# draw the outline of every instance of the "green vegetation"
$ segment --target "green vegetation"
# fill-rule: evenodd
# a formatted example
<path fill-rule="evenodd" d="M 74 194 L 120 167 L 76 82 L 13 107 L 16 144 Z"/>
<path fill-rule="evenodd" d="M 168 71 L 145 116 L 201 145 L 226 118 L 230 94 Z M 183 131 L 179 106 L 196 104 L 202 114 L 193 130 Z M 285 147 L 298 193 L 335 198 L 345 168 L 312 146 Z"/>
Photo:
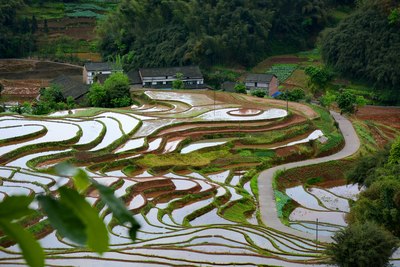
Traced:
<path fill-rule="evenodd" d="M 247 92 L 246 87 L 244 83 L 239 83 L 235 85 L 234 89 L 236 93 L 246 94 Z"/>
<path fill-rule="evenodd" d="M 341 112 L 346 113 L 354 113 L 355 111 L 356 100 L 356 96 L 350 93 L 350 92 L 345 91 L 339 95 L 336 100 L 339 108 L 341 109 Z"/>
<path fill-rule="evenodd" d="M 244 197 L 239 200 L 227 203 L 229 204 L 220 208 L 220 211 L 223 216 L 224 217 L 229 220 L 246 224 L 248 223 L 247 218 L 255 211 L 256 207 L 253 198 L 249 197 Z"/>
<path fill-rule="evenodd" d="M 2 1 L 0 4 L 0 58 L 15 57 L 21 57 L 29 54 L 36 49 L 35 43 L 36 39 L 34 35 L 37 28 L 37 22 L 33 16 L 31 20 L 27 18 L 23 19 L 17 17 L 17 11 L 21 9 L 24 5 L 24 0 L 11 0 L 9 1 Z"/>
<path fill-rule="evenodd" d="M 253 65 L 269 54 L 281 53 L 285 50 L 299 50 L 313 45 L 313 38 L 327 22 L 327 12 L 331 1 L 321 0 L 311 2 L 306 0 L 291 0 L 284 2 L 274 1 L 254 2 L 250 1 L 232 2 L 219 0 L 215 1 L 187 1 L 160 2 L 137 0 L 133 1 L 123 0 L 113 12 L 99 26 L 100 45 L 103 55 L 107 57 L 118 54 L 124 55 L 134 50 L 135 58 L 129 67 L 158 66 L 165 66 L 195 63 L 205 65 L 238 63 L 247 66 Z"/>
<path fill-rule="evenodd" d="M 251 93 L 252 96 L 261 97 L 259 98 L 264 98 L 267 94 L 265 90 L 252 90 Z"/>
<path fill-rule="evenodd" d="M 365 123 L 363 123 L 360 121 L 354 121 L 353 124 L 357 134 L 360 138 L 361 143 L 361 147 L 359 151 L 361 155 L 365 156 L 365 154 L 369 155 L 368 154 L 377 152 L 378 147 L 376 142 L 370 131 Z"/>
<path fill-rule="evenodd" d="M 343 144 L 344 140 L 343 136 L 338 129 L 333 119 L 330 114 L 326 109 L 313 105 L 312 107 L 320 116 L 320 118 L 314 121 L 316 128 L 321 130 L 328 139 L 328 141 L 323 144 L 317 143 L 318 152 L 316 153 L 319 155 L 323 155 L 333 149 L 338 148 Z"/>
<path fill-rule="evenodd" d="M 374 266 L 381 267 L 388 266 L 390 256 L 391 256 L 398 246 L 398 239 L 394 237 L 390 232 L 373 223 L 368 222 L 364 224 L 354 224 L 336 233 L 333 238 L 334 243 L 329 244 L 325 252 L 332 262 L 332 263 L 342 267 L 346 267 L 350 266 L 359 267 Z"/>
<path fill-rule="evenodd" d="M 184 89 L 184 82 L 182 81 L 183 77 L 183 74 L 181 73 L 176 73 L 176 81 L 175 79 L 172 83 L 172 88 L 175 89 Z"/>
<path fill-rule="evenodd" d="M 283 218 L 283 209 L 286 204 L 292 199 L 284 193 L 283 193 L 278 190 L 274 190 L 275 196 L 275 200 L 276 204 L 277 212 L 279 218 Z"/>
<path fill-rule="evenodd" d="M 311 178 L 307 179 L 306 184 L 305 182 L 305 186 L 313 185 L 319 183 L 323 182 L 324 179 L 321 177 L 313 177 L 315 178 Z"/>
<path fill-rule="evenodd" d="M 276 75 L 280 83 L 281 83 L 288 79 L 295 70 L 297 69 L 298 65 L 296 64 L 275 64 L 268 70 L 268 74 L 269 73 Z"/>
<path fill-rule="evenodd" d="M 10 111 L 15 112 L 21 114 L 45 115 L 55 111 L 62 110 L 68 110 L 72 109 L 77 105 L 72 97 L 68 97 L 65 99 L 59 87 L 55 85 L 51 85 L 50 87 L 46 88 L 42 88 L 40 91 L 40 97 L 39 101 L 36 101 L 32 103 L 26 102 L 21 106 L 19 105 L 11 108 Z"/>
<path fill-rule="evenodd" d="M 309 123 L 305 123 L 300 125 L 291 126 L 284 130 L 277 130 L 271 131 L 264 133 L 255 133 L 250 136 L 247 136 L 239 140 L 241 144 L 247 145 L 264 144 L 270 144 L 283 141 L 287 139 L 292 138 L 298 135 L 304 134 L 314 129 L 310 121 Z"/>
<path fill-rule="evenodd" d="M 370 0 L 361 2 L 357 10 L 347 18 L 342 21 L 337 27 L 325 33 L 322 43 L 322 54 L 326 63 L 331 66 L 345 77 L 361 80 L 372 84 L 380 92 L 378 93 L 380 100 L 388 104 L 395 104 L 400 102 L 400 95 L 397 90 L 400 86 L 400 70 L 395 66 L 399 66 L 400 53 L 398 47 L 398 41 L 400 37 L 398 22 L 393 23 L 393 16 L 399 8 L 398 1 L 383 0 L 381 1 Z"/>
<path fill-rule="evenodd" d="M 310 66 L 305 69 L 305 73 L 308 77 L 308 83 L 310 88 L 313 93 L 323 92 L 332 78 L 332 73 L 331 75 L 330 71 L 325 68 L 323 68 L 312 66 Z"/>
<path fill-rule="evenodd" d="M 225 150 L 220 150 L 218 151 L 214 151 L 203 153 L 197 151 L 187 154 L 174 153 L 157 155 L 153 154 L 147 154 L 141 159 L 139 159 L 135 162 L 139 165 L 148 167 L 177 166 L 192 166 L 196 167 L 201 166 L 205 166 L 209 164 L 214 160 L 220 158 L 226 158 L 230 153 Z"/>
<path fill-rule="evenodd" d="M 282 94 L 277 97 L 276 98 L 276 99 L 285 100 L 289 101 L 298 102 L 305 99 L 306 95 L 304 90 L 300 88 L 296 88 L 294 89 L 289 91 L 287 90 L 282 92 Z"/>
<path fill-rule="evenodd" d="M 133 102 L 130 96 L 129 87 L 129 78 L 125 74 L 118 72 L 111 74 L 109 78 L 104 82 L 104 86 L 96 82 L 91 87 L 88 94 L 88 98 L 91 105 L 97 107 L 124 107 L 128 106 Z"/>
<path fill-rule="evenodd" d="M 400 170 L 400 164 L 397 160 L 393 160 L 398 150 L 398 141 L 391 146 L 390 151 L 382 151 L 372 156 L 361 158 L 353 170 L 349 172 L 347 179 L 351 182 L 357 182 L 365 185 L 367 189 L 361 193 L 359 198 L 351 208 L 349 219 L 351 223 L 364 223 L 371 221 L 383 226 L 397 237 L 400 237 L 400 227 L 398 223 L 400 219 L 400 205 L 398 200 L 400 196 L 400 182 L 399 178 Z"/>

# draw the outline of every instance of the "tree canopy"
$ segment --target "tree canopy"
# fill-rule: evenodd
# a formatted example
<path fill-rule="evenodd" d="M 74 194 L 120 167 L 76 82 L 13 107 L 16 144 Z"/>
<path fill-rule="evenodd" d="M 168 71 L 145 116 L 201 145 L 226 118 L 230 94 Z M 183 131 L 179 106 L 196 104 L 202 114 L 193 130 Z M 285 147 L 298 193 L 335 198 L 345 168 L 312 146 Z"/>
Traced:
<path fill-rule="evenodd" d="M 359 199 L 352 207 L 348 218 L 351 223 L 357 222 L 364 223 L 368 221 L 372 221 L 383 226 L 399 238 L 400 236 L 400 160 L 398 159 L 399 141 L 395 141 L 390 150 L 379 153 L 375 156 L 368 157 L 360 161 L 349 175 L 348 179 L 353 182 L 360 182 L 366 185 L 367 189 L 360 194 Z"/>
<path fill-rule="evenodd" d="M 131 105 L 132 101 L 130 94 L 129 78 L 124 74 L 120 72 L 112 73 L 109 78 L 105 81 L 103 85 L 99 83 L 95 82 L 91 87 L 88 94 L 88 98 L 91 105 L 97 107 L 125 107 Z"/>
<path fill-rule="evenodd" d="M 290 0 L 282 1 L 264 0 L 251 1 L 237 0 L 233 1 L 223 0 L 164 1 L 158 0 L 122 0 L 115 11 L 108 16 L 98 27 L 98 32 L 100 39 L 100 47 L 105 57 L 133 53 L 135 57 L 128 67 L 144 67 L 165 66 L 196 63 L 206 65 L 221 63 L 237 63 L 248 66 L 256 63 L 268 54 L 280 51 L 287 46 L 276 45 L 281 42 L 288 41 L 288 47 L 294 46 L 298 49 L 307 47 L 312 36 L 319 31 L 326 21 L 327 16 L 328 0 Z"/>
<path fill-rule="evenodd" d="M 392 104 L 399 103 L 400 99 L 399 89 L 400 87 L 400 70 L 398 67 L 400 64 L 400 24 L 395 15 L 400 6 L 398 1 L 384 0 L 379 1 L 373 0 L 360 1 L 360 6 L 357 11 L 344 20 L 335 28 L 325 33 L 322 39 L 322 55 L 327 64 L 333 67 L 339 72 L 347 77 L 354 78 L 374 84 L 377 89 L 387 89 L 390 93 L 384 94 L 380 94 L 382 99 Z"/>
<path fill-rule="evenodd" d="M 23 0 L 0 0 L 0 58 L 13 57 L 20 57 L 28 54 L 35 49 L 35 38 L 33 34 L 37 27 L 36 19 L 32 16 L 32 20 L 18 18 L 17 11 L 22 8 L 25 4 Z"/>
<path fill-rule="evenodd" d="M 391 233 L 375 224 L 369 222 L 364 224 L 354 224 L 336 233 L 333 238 L 334 242 L 328 245 L 326 252 L 333 262 L 334 263 L 341 267 L 346 267 L 350 266 L 357 267 L 366 267 L 371 266 L 382 267 L 387 266 L 390 257 L 397 247 L 398 239 L 394 237 Z"/>

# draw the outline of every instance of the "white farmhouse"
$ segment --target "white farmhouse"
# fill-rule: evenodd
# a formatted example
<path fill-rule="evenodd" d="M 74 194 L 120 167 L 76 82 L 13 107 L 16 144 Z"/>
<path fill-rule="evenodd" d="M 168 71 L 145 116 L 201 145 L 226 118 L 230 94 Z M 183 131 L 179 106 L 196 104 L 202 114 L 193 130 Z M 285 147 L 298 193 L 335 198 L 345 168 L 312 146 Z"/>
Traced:
<path fill-rule="evenodd" d="M 204 88 L 204 79 L 202 74 L 198 66 L 187 66 L 183 67 L 157 68 L 143 68 L 139 69 L 139 75 L 142 82 L 142 87 L 155 88 L 172 88 L 173 81 L 177 80 L 176 74 L 181 73 L 182 75 L 182 80 L 185 86 L 185 88 L 189 89 Z"/>
<path fill-rule="evenodd" d="M 86 84 L 91 84 L 95 81 L 97 76 L 107 77 L 113 73 L 116 72 L 120 72 L 124 71 L 122 69 L 117 67 L 115 64 L 106 62 L 98 62 L 94 63 L 87 63 L 84 65 L 83 74 L 83 82 Z"/>

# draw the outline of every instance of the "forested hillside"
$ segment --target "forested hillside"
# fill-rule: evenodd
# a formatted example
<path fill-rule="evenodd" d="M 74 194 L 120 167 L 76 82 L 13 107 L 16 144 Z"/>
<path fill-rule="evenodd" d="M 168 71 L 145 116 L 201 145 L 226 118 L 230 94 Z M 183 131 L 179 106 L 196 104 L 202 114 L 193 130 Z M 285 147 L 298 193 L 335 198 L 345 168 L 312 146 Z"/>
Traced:
<path fill-rule="evenodd" d="M 0 58 L 9 57 L 20 57 L 24 56 L 35 49 L 35 41 L 33 35 L 37 29 L 37 25 L 35 21 L 30 21 L 27 19 L 21 19 L 17 18 L 17 11 L 24 6 L 24 0 L 0 0 Z"/>
<path fill-rule="evenodd" d="M 336 1 L 320 0 L 288 0 L 284 1 L 268 0 L 256 0 L 252 1 L 238 0 L 193 0 L 189 1 L 133 0 L 123 0 L 118 7 L 99 27 L 100 45 L 104 57 L 119 55 L 124 56 L 127 62 L 131 67 L 145 66 L 164 66 L 195 63 L 204 65 L 217 64 L 233 64 L 237 63 L 246 66 L 250 66 L 260 61 L 267 55 L 304 49 L 313 46 L 316 35 L 323 28 L 328 18 L 327 14 L 330 6 L 337 5 Z"/>
<path fill-rule="evenodd" d="M 386 102 L 394 104 L 400 102 L 399 90 L 400 86 L 400 8 L 399 1 L 385 0 L 365 0 L 360 2 L 359 8 L 350 16 L 339 24 L 337 28 L 325 33 L 322 43 L 322 55 L 327 64 L 331 66 L 343 75 L 373 84 L 377 89 L 383 89 L 381 92 L 382 96 Z"/>

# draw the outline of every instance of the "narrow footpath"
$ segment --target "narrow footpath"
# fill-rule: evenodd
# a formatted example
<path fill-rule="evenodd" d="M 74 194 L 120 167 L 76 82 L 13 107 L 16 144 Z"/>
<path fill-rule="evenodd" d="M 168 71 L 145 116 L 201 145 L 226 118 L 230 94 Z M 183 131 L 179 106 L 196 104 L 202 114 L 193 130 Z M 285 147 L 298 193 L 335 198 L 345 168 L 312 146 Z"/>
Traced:
<path fill-rule="evenodd" d="M 334 160 L 339 160 L 352 155 L 357 152 L 360 146 L 360 141 L 350 121 L 338 113 L 331 110 L 331 114 L 338 123 L 346 144 L 342 150 L 330 156 L 285 164 L 268 169 L 260 173 L 258 178 L 259 194 L 259 201 L 261 216 L 262 220 L 266 226 L 288 234 L 311 240 L 315 240 L 315 235 L 299 231 L 289 227 L 283 224 L 278 217 L 277 214 L 274 192 L 272 184 L 274 174 L 279 170 L 283 170 L 326 162 Z M 319 237 L 319 241 L 326 242 L 330 242 L 333 240 L 329 237 Z"/>

